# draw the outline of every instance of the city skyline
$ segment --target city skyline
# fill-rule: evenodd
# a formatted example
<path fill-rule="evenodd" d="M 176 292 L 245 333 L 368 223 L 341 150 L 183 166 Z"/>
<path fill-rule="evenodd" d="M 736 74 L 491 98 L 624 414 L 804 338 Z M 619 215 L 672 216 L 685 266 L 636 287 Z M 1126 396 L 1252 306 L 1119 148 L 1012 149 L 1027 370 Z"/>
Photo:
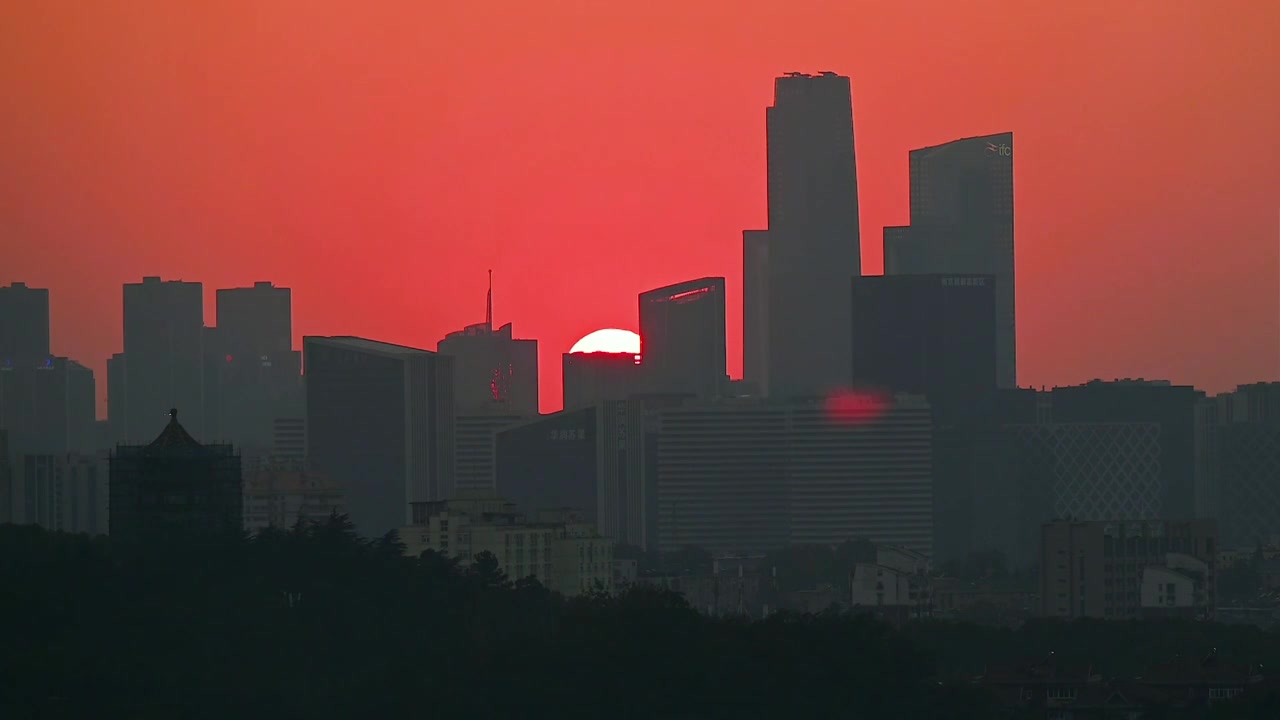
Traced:
<path fill-rule="evenodd" d="M 853 81 L 864 272 L 880 271 L 880 230 L 908 222 L 908 151 L 1010 128 L 1018 134 L 1018 362 L 1021 385 L 1071 384 L 1095 377 L 1157 376 L 1215 391 L 1274 376 L 1276 366 L 1276 206 L 1280 191 L 1280 151 L 1274 136 L 1280 105 L 1254 92 L 1277 59 L 1262 29 L 1275 26 L 1275 8 L 1251 8 L 1208 17 L 1193 9 L 1135 6 L 1110 11 L 1105 35 L 1094 23 L 1097 2 L 1053 10 L 1009 8 L 992 24 L 961 8 L 824 10 L 822 17 L 802 3 L 784 18 L 742 11 L 694 38 L 677 23 L 623 22 L 628 13 L 599 10 L 577 20 L 559 7 L 493 37 L 495 48 L 429 43 L 422 35 L 495 20 L 484 11 L 427 24 L 382 8 L 339 23 L 319 12 L 299 18 L 317 42 L 351 42 L 399 26 L 377 42 L 353 42 L 373 75 L 355 76 L 323 60 L 315 70 L 213 9 L 163 10 L 142 21 L 113 14 L 59 19 L 76 42 L 56 43 L 35 33 L 5 44 L 44 73 L 0 76 L 0 83 L 27 111 L 0 135 L 14 171 L 1 180 L 12 251 L 0 279 L 50 289 L 54 353 L 86 363 L 99 379 L 99 416 L 107 357 L 121 349 L 118 287 L 152 274 L 204 283 L 206 324 L 212 324 L 213 290 L 267 279 L 296 291 L 295 348 L 304 334 L 352 334 L 422 347 L 471 322 L 491 266 L 503 301 L 499 318 L 540 341 L 542 411 L 559 406 L 559 356 L 576 338 L 601 327 L 633 327 L 635 293 L 698 276 L 725 276 L 730 374 L 741 376 L 741 229 L 764 226 L 764 114 L 773 77 L 793 69 L 847 73 Z M 638 32 L 610 56 L 590 43 L 570 59 L 538 51 L 591 28 Z M 182 31 L 208 20 L 245 44 L 188 43 Z M 139 48 L 192 61 L 170 76 L 149 70 Z M 787 39 L 764 49 L 743 41 L 767 30 Z M 265 11 L 259 27 L 269 30 L 298 14 Z M 1243 151 L 1223 152 L 1195 137 L 1231 138 Z M 108 41 L 125 22 L 136 29 L 128 48 Z M 335 88 L 373 105 L 328 103 Z M 878 35 L 884 26 L 913 27 L 911 38 Z M 656 56 L 642 49 L 656 42 L 674 51 Z M 267 66 L 276 73 L 257 77 L 241 68 Z M 1089 56 L 1062 66 L 1072 48 Z M 153 107 L 144 119 L 122 112 Z M 1214 295 L 1208 304 L 1187 286 Z"/>

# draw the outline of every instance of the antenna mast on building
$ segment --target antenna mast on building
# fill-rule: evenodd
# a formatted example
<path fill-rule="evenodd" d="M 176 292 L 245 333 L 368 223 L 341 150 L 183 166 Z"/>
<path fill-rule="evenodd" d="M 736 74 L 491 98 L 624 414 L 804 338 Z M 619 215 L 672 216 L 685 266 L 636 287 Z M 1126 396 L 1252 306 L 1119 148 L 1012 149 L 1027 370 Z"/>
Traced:
<path fill-rule="evenodd" d="M 492 305 L 493 285 L 492 279 L 493 271 L 489 269 L 488 274 L 489 286 L 486 301 L 486 325 L 489 331 L 492 331 L 493 327 Z"/>

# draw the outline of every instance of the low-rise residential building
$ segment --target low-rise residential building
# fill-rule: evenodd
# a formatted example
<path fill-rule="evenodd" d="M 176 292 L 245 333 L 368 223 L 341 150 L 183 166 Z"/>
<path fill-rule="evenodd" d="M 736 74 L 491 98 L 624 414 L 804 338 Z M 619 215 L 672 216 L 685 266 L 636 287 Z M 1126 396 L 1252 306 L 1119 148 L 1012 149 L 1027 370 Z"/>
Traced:
<path fill-rule="evenodd" d="M 256 465 L 255 469 L 248 473 L 244 488 L 243 520 L 245 531 L 254 534 L 270 527 L 287 529 L 300 521 L 320 522 L 335 514 L 345 514 L 345 500 L 341 489 L 336 482 L 304 468 L 301 464 L 292 461 L 272 462 L 268 461 Z"/>
<path fill-rule="evenodd" d="M 932 612 L 930 561 L 925 554 L 902 547 L 880 545 L 876 550 L 876 563 L 857 563 L 850 573 L 850 603 L 853 608 L 867 610 L 893 621 L 929 616 Z"/>
<path fill-rule="evenodd" d="M 1042 526 L 1040 599 L 1042 616 L 1069 619 L 1084 617 L 1104 619 L 1135 619 L 1149 615 L 1178 614 L 1211 619 L 1216 606 L 1217 527 L 1212 520 L 1081 522 L 1060 519 Z M 1185 596 L 1190 596 L 1192 605 L 1180 606 Z"/>
<path fill-rule="evenodd" d="M 540 511 L 532 520 L 515 511 L 514 504 L 486 493 L 461 491 L 455 499 L 411 504 L 413 525 L 403 528 L 399 534 L 408 555 L 416 557 L 429 550 L 468 564 L 483 553 L 490 553 L 497 559 L 501 570 L 511 579 L 533 578 L 552 590 L 568 596 L 594 591 L 607 591 L 613 588 L 613 541 L 600 536 L 593 525 L 585 521 L 579 511 L 565 508 Z"/>

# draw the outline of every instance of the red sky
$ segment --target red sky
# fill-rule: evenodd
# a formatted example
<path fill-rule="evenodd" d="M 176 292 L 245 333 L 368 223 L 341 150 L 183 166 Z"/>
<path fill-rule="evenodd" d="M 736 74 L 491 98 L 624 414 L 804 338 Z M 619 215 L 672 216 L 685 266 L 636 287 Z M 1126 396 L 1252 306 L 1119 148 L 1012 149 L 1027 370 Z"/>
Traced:
<path fill-rule="evenodd" d="M 0 11 L 0 284 L 18 280 L 51 289 L 54 350 L 92 365 L 105 398 L 105 358 L 122 348 L 121 284 L 151 274 L 204 282 L 208 324 L 214 324 L 213 290 L 269 279 L 294 289 L 296 335 L 354 334 L 433 349 L 446 332 L 483 319 L 486 269 L 495 270 L 495 319 L 541 341 L 543 411 L 560 407 L 560 354 L 586 332 L 605 327 L 636 328 L 636 294 L 659 285 L 713 274 L 728 278 L 730 372 L 741 371 L 741 229 L 763 227 L 766 218 L 764 108 L 771 102 L 772 78 L 784 72 L 833 70 L 853 77 L 865 273 L 881 271 L 880 227 L 907 221 L 907 151 L 965 136 L 1012 130 L 1017 136 L 1016 178 L 1019 363 L 1022 384 L 1070 384 L 1096 377 L 1162 377 L 1216 391 L 1280 375 L 1280 185 L 1279 4 L 1246 0 L 896 1 L 696 0 L 382 1 L 263 0 L 204 3 L 49 0 L 7 3 Z"/>

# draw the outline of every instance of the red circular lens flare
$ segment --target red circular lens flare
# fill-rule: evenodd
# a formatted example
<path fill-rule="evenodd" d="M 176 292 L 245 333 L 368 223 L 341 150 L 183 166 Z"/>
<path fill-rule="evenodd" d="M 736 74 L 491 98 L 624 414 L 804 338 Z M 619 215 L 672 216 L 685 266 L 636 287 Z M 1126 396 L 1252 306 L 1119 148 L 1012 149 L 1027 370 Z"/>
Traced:
<path fill-rule="evenodd" d="M 229 354 L 225 356 L 225 360 L 228 364 L 229 363 L 233 362 L 233 356 Z"/>
<path fill-rule="evenodd" d="M 833 422 L 852 424 L 861 424 L 873 422 L 885 413 L 892 403 L 892 398 L 888 393 L 874 390 L 859 390 L 843 389 L 828 395 L 823 406 L 828 419 Z"/>

